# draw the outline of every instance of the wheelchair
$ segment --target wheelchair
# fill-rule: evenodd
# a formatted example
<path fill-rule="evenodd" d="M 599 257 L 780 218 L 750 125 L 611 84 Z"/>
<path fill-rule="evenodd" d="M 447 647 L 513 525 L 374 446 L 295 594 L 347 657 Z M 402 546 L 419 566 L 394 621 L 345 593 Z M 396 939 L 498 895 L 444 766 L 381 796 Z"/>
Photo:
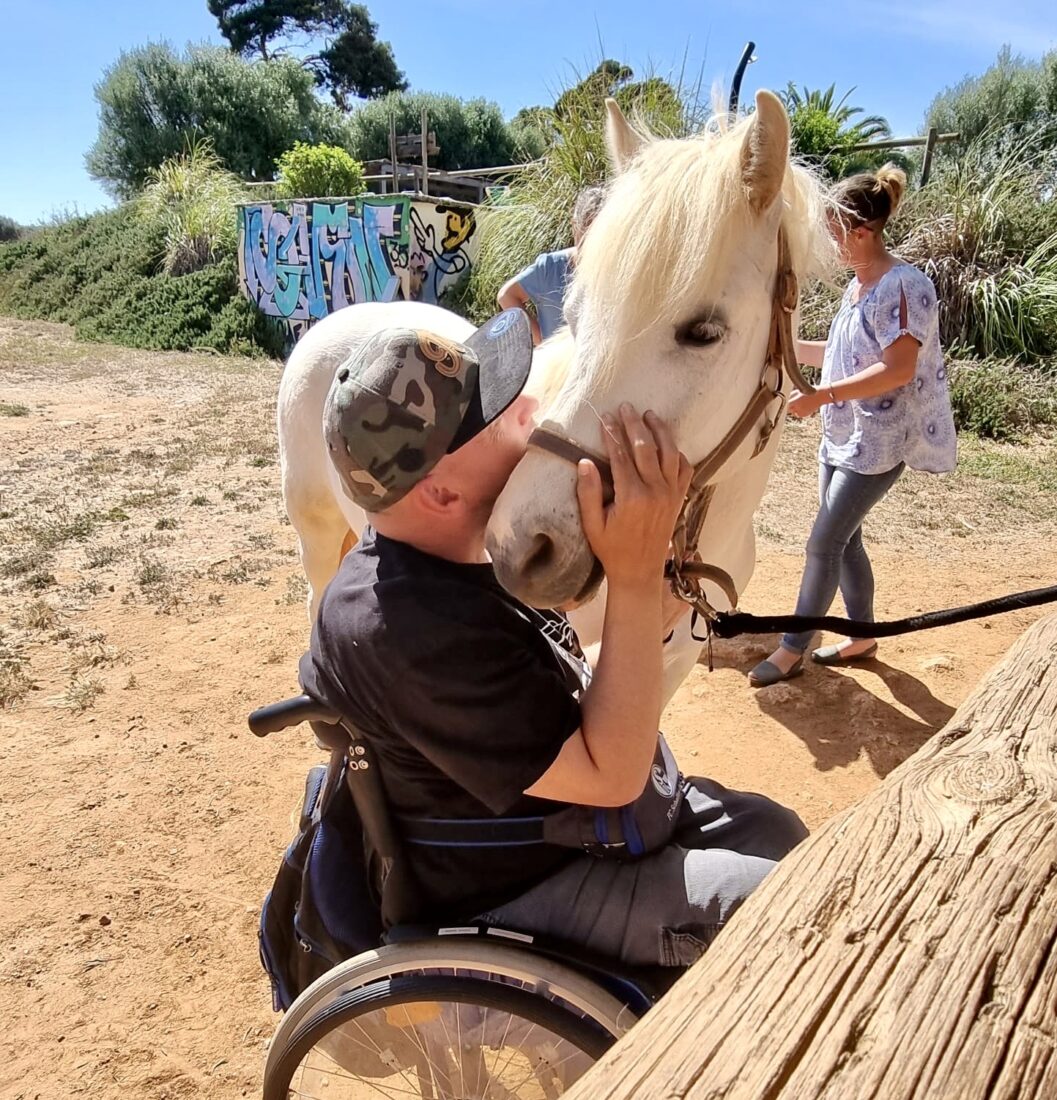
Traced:
<path fill-rule="evenodd" d="M 378 945 L 335 966 L 302 991 L 285 1012 L 271 1041 L 264 1071 L 263 1100 L 365 1100 L 376 1097 L 417 1097 L 423 1100 L 551 1100 L 561 1095 L 668 990 L 682 970 L 630 968 L 610 959 L 593 957 L 578 946 L 547 941 L 524 932 L 474 924 L 442 928 L 396 923 L 388 928 Z M 400 866 L 402 855 L 396 820 L 389 814 L 370 746 L 346 718 L 304 694 L 257 710 L 248 718 L 251 730 L 260 737 L 306 722 L 331 755 L 323 783 L 346 783 L 369 845 L 386 870 Z"/>

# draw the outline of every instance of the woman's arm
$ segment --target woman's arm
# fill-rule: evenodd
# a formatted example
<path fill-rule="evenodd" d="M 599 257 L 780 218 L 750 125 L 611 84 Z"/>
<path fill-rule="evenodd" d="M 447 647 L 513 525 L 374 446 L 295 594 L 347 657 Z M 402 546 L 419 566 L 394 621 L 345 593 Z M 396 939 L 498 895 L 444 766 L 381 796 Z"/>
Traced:
<path fill-rule="evenodd" d="M 920 345 L 914 337 L 904 331 L 882 353 L 881 360 L 870 365 L 851 376 L 835 382 L 818 390 L 813 394 L 801 394 L 795 391 L 788 404 L 788 412 L 795 417 L 807 417 L 818 411 L 823 405 L 880 396 L 897 390 L 908 384 L 915 376 Z M 907 323 L 907 309 L 905 295 L 901 294 L 899 324 L 905 330 Z"/>
<path fill-rule="evenodd" d="M 822 368 L 826 344 L 826 341 L 818 341 L 796 340 L 796 353 L 798 362 L 821 371 Z"/>
<path fill-rule="evenodd" d="M 542 338 L 537 317 L 534 312 L 527 308 L 531 299 L 515 276 L 506 282 L 501 288 L 497 296 L 497 303 L 502 310 L 517 308 L 522 309 L 528 316 L 534 345 L 540 345 Z"/>

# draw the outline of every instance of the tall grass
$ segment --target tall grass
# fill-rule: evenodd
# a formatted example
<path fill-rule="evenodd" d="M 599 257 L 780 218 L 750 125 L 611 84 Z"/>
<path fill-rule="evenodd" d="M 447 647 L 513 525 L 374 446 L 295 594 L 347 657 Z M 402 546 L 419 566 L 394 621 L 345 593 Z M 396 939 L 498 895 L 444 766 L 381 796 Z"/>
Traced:
<path fill-rule="evenodd" d="M 609 171 L 604 136 L 604 94 L 590 82 L 580 82 L 560 95 L 556 109 L 539 112 L 533 124 L 543 131 L 547 147 L 541 157 L 519 172 L 507 190 L 482 209 L 479 218 L 480 250 L 460 303 L 472 320 L 480 323 L 494 313 L 500 285 L 542 253 L 571 246 L 571 211 L 580 190 L 605 180 Z M 685 85 L 681 77 L 675 85 L 654 76 L 617 91 L 616 97 L 627 115 L 638 123 L 661 135 L 682 136 L 696 129 L 703 119 L 697 87 Z"/>
<path fill-rule="evenodd" d="M 1008 137 L 990 131 L 976 139 L 959 159 L 944 162 L 928 187 L 911 193 L 890 229 L 894 250 L 927 273 L 936 285 L 941 311 L 941 337 L 945 347 L 967 349 L 976 355 L 1033 360 L 1057 354 L 1057 161 L 1038 129 Z"/>
<path fill-rule="evenodd" d="M 164 231 L 162 270 L 169 275 L 183 275 L 200 270 L 235 251 L 237 240 L 236 204 L 244 198 L 244 189 L 238 178 L 224 169 L 208 140 L 190 143 L 185 153 L 168 159 L 150 172 L 148 182 L 137 202 L 140 217 Z"/>

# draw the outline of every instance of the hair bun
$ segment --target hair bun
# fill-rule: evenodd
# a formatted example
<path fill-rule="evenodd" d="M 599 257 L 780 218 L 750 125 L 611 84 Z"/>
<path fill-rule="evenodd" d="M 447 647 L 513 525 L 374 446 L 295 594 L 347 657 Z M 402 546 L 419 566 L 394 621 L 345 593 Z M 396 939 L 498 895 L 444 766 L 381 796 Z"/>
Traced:
<path fill-rule="evenodd" d="M 890 202 L 890 216 L 895 214 L 905 192 L 907 184 L 907 178 L 905 172 L 896 165 L 889 163 L 878 169 L 875 175 L 877 186 L 887 194 Z"/>

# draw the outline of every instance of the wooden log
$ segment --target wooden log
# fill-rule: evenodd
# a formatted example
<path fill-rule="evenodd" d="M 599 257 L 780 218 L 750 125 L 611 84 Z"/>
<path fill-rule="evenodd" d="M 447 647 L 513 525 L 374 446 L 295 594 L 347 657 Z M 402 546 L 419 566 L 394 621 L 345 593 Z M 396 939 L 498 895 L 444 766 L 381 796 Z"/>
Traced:
<path fill-rule="evenodd" d="M 1027 631 L 942 730 L 867 797 L 830 821 L 786 858 L 735 916 L 702 960 L 683 977 L 664 1000 L 570 1091 L 566 1100 L 998 1100 L 1054 1100 L 1057 1091 L 1057 616 L 1049 616 Z"/>

